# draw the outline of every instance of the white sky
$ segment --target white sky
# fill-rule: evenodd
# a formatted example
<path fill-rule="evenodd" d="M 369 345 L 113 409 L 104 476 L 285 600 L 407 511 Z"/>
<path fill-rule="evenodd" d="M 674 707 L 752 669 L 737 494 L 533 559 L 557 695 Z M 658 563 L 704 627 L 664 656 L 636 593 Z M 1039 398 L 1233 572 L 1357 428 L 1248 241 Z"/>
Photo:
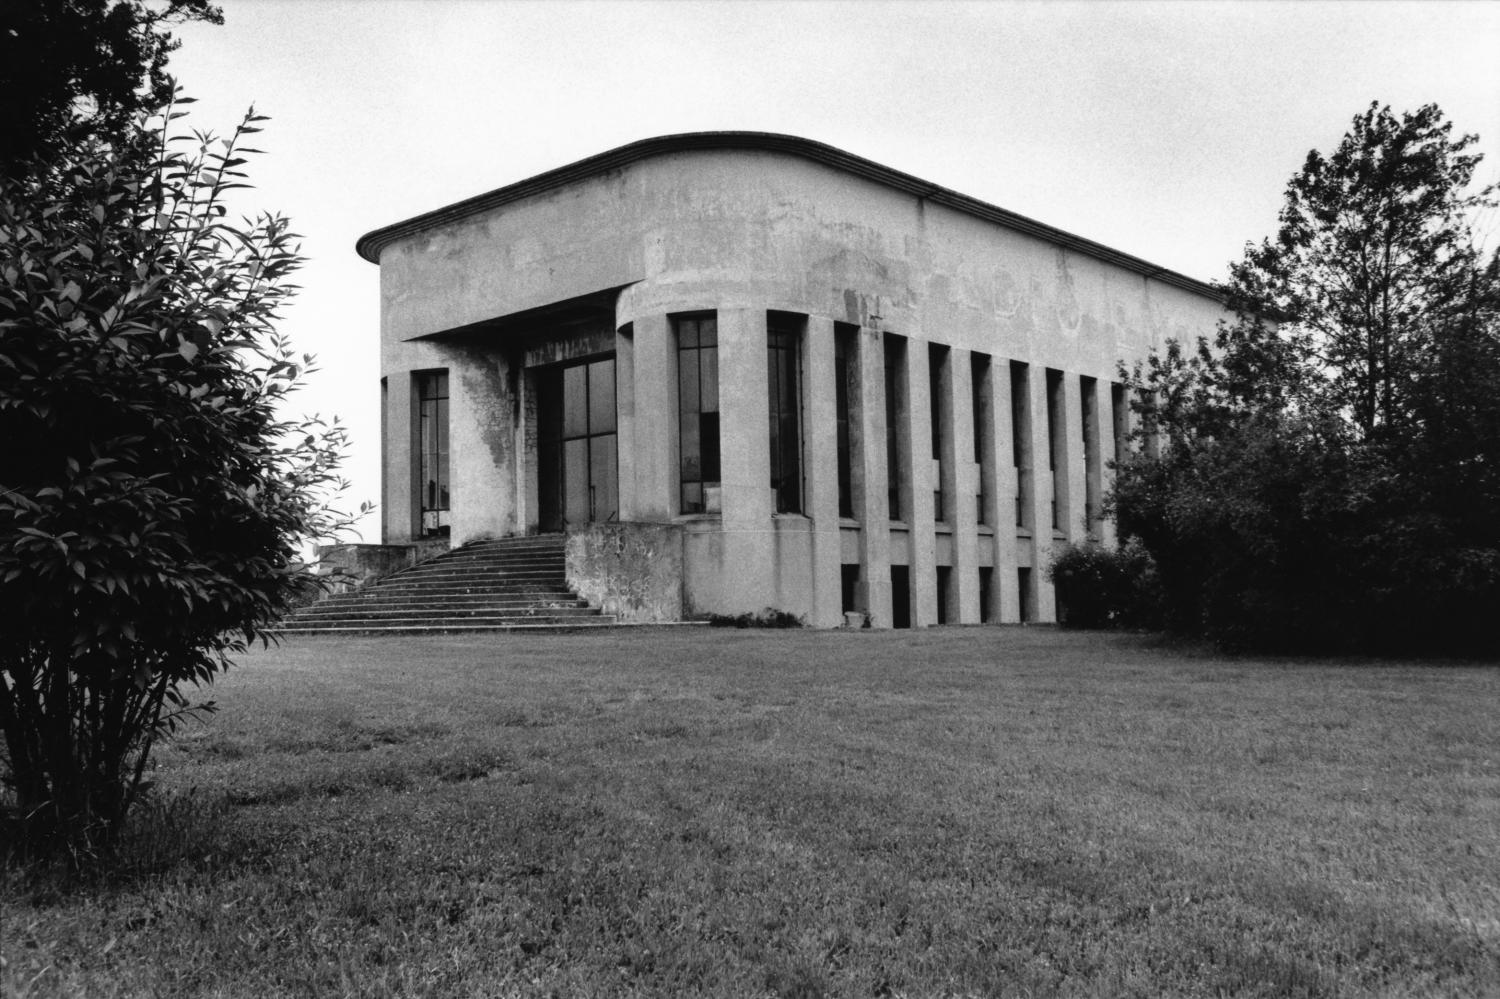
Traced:
<path fill-rule="evenodd" d="M 1500 3 L 1187 3 L 717 2 L 595 3 L 432 0 L 223 0 L 225 26 L 186 25 L 170 68 L 198 103 L 184 123 L 225 135 L 251 103 L 270 117 L 248 170 L 255 187 L 240 208 L 284 212 L 304 238 L 303 290 L 281 327 L 322 366 L 298 399 L 303 410 L 341 417 L 353 434 L 347 506 L 379 498 L 378 269 L 355 255 L 355 238 L 376 228 L 634 140 L 674 132 L 739 129 L 789 133 L 827 143 L 1204 280 L 1221 279 L 1244 245 L 1273 231 L 1283 188 L 1310 148 L 1329 150 L 1372 99 L 1405 111 L 1435 100 L 1460 130 L 1482 135 L 1482 182 L 1500 181 Z M 1500 240 L 1493 212 L 1484 219 L 1487 246 Z M 379 541 L 377 520 L 363 523 L 364 541 Z"/>

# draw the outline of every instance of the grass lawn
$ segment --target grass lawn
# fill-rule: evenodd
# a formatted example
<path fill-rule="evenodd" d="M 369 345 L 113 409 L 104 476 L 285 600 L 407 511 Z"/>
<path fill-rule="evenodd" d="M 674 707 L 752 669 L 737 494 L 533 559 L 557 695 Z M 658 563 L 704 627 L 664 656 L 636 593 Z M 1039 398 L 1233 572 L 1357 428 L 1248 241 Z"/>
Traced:
<path fill-rule="evenodd" d="M 74 886 L 12 870 L 0 874 L 4 996 L 886 996 L 1500 996 L 1500 668 L 1206 657 L 1123 636 L 990 627 L 903 632 L 629 631 L 570 635 L 298 640 L 247 656 L 215 689 L 222 713 L 160 753 L 157 780 L 170 796 L 141 826 L 132 871 Z"/>

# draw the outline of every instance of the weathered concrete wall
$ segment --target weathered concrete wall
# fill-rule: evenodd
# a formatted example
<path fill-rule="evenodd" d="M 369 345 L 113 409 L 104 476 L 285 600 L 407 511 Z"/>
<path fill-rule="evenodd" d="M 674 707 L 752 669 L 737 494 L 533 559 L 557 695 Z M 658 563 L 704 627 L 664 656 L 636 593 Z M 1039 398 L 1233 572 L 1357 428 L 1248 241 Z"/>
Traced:
<path fill-rule="evenodd" d="M 569 530 L 566 545 L 566 571 L 568 582 L 582 597 L 621 620 L 634 623 L 657 623 L 679 621 L 683 619 L 683 530 L 677 525 L 609 522 Z"/>

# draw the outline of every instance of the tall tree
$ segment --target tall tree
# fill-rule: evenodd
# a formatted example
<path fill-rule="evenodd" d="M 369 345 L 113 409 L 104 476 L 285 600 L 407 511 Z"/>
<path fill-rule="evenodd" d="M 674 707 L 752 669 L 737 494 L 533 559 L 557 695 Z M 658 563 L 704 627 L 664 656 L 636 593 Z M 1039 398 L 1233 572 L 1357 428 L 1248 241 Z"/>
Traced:
<path fill-rule="evenodd" d="M 1288 185 L 1276 237 L 1248 247 L 1226 290 L 1237 319 L 1191 349 L 1173 342 L 1128 373 L 1160 442 L 1120 462 L 1113 499 L 1123 525 L 1139 535 L 1158 564 L 1174 625 L 1242 644 L 1338 647 L 1489 647 L 1500 642 L 1488 619 L 1500 595 L 1500 259 L 1483 260 L 1468 223 L 1473 211 L 1495 205 L 1494 189 L 1469 189 L 1480 158 L 1432 105 L 1399 116 L 1374 104 L 1358 116 L 1331 155 L 1312 152 Z"/>
<path fill-rule="evenodd" d="M 1243 261 L 1231 266 L 1230 303 L 1242 317 L 1283 316 L 1278 347 L 1300 371 L 1277 370 L 1271 387 L 1282 390 L 1290 380 L 1301 403 L 1340 414 L 1359 439 L 1411 433 L 1416 393 L 1442 336 L 1474 306 L 1480 259 L 1467 221 L 1474 210 L 1494 204 L 1494 189 L 1469 190 L 1481 155 L 1470 151 L 1477 138 L 1471 134 L 1456 138 L 1438 106 L 1430 104 L 1398 117 L 1389 108 L 1374 104 L 1353 119 L 1351 128 L 1328 157 L 1313 149 L 1286 189 L 1277 235 L 1247 249 Z M 1244 350 L 1231 364 L 1261 359 L 1265 345 L 1243 337 L 1230 343 Z"/>
<path fill-rule="evenodd" d="M 0 121 L 4 121 L 5 141 L 0 144 L 0 174 L 11 175 L 50 159 L 89 133 L 119 136 L 140 114 L 163 105 L 172 94 L 165 68 L 168 57 L 179 45 L 168 28 L 191 19 L 222 24 L 222 12 L 207 0 L 8 0 L 0 6 Z"/>

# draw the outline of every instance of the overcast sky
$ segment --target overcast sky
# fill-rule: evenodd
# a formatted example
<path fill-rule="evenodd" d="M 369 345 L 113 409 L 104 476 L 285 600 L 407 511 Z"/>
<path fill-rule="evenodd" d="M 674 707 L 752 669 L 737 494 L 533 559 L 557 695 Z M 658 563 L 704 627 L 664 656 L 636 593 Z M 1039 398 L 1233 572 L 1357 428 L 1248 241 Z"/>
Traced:
<path fill-rule="evenodd" d="M 339 415 L 352 431 L 349 505 L 379 498 L 377 267 L 355 256 L 354 241 L 364 232 L 634 140 L 675 132 L 740 129 L 781 132 L 818 140 L 1196 277 L 1219 280 L 1247 242 L 1271 233 L 1285 183 L 1311 148 L 1330 149 L 1372 99 L 1404 111 L 1437 101 L 1460 131 L 1480 133 L 1485 183 L 1500 181 L 1500 3 L 1081 3 L 817 2 L 520 3 L 503 0 L 223 0 L 225 25 L 183 27 L 171 70 L 198 101 L 188 124 L 226 134 L 250 104 L 271 117 L 249 168 L 255 188 L 242 206 L 284 212 L 304 236 L 303 292 L 282 323 L 300 350 L 317 354 L 323 369 L 297 399 L 305 411 Z M 1487 246 L 1500 241 L 1493 212 L 1485 220 Z M 380 540 L 372 517 L 363 540 Z"/>

